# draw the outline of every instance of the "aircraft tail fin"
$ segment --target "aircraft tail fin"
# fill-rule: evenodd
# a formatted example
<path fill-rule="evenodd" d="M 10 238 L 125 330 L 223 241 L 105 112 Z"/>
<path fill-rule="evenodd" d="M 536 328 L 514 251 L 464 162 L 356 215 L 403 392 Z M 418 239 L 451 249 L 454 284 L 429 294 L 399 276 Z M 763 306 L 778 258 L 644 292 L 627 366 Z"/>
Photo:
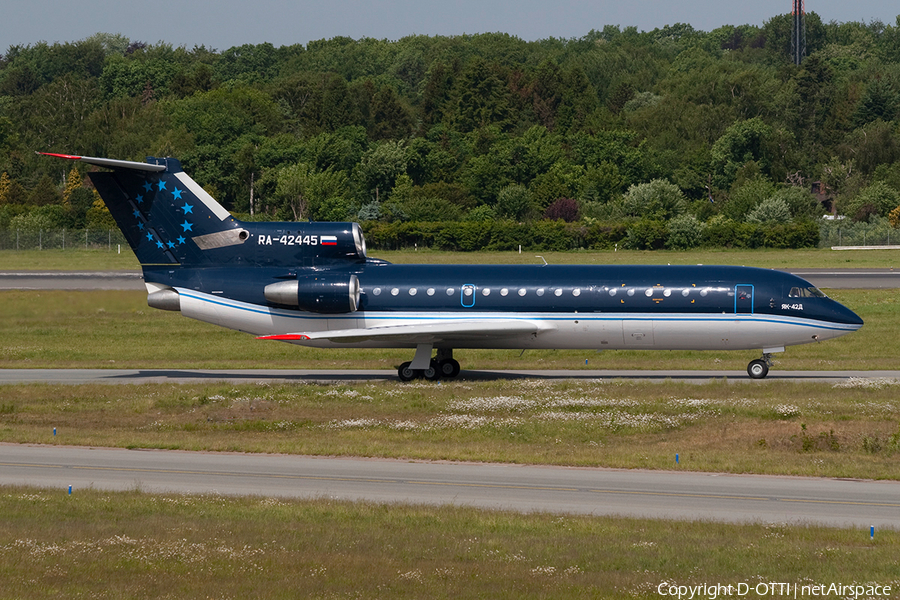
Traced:
<path fill-rule="evenodd" d="M 79 161 L 111 169 L 111 171 L 89 173 L 90 178 L 138 259 L 142 265 L 189 264 L 227 262 L 230 246 L 241 245 L 250 237 L 242 223 L 236 219 L 183 171 L 180 163 L 177 159 L 148 157 L 146 163 L 60 154 L 40 153 L 45 155 Z"/>

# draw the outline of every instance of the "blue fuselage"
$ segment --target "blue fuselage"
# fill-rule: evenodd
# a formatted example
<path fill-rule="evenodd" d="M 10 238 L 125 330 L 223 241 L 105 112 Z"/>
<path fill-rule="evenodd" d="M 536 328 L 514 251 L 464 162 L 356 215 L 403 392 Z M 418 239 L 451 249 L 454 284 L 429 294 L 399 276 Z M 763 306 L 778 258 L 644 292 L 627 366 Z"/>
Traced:
<path fill-rule="evenodd" d="M 326 270 L 333 274 L 357 275 L 360 286 L 359 312 L 409 311 L 420 312 L 518 312 L 692 314 L 708 313 L 765 314 L 796 317 L 845 324 L 862 324 L 862 320 L 852 311 L 834 300 L 809 292 L 813 287 L 809 282 L 788 273 L 766 269 L 726 266 L 631 266 L 399 265 L 374 261 L 360 262 Z M 145 267 L 146 281 L 225 297 L 254 305 L 271 305 L 262 294 L 266 285 L 301 274 L 318 272 L 316 268 L 290 270 L 278 267 L 167 267 Z"/>

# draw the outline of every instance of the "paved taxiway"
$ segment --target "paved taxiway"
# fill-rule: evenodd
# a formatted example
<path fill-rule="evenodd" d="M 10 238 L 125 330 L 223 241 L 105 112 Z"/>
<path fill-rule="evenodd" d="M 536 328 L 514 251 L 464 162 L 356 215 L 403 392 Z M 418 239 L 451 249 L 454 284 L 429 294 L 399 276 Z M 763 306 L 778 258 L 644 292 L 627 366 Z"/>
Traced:
<path fill-rule="evenodd" d="M 86 488 L 117 490 L 141 489 L 145 492 L 268 496 L 437 505 L 446 504 L 504 510 L 696 520 L 805 524 L 866 528 L 900 528 L 900 483 L 791 477 L 485 464 L 417 462 L 370 459 L 344 459 L 273 455 L 156 451 L 0 444 L 0 484 L 27 485 L 62 489 L 73 486 L 73 493 Z"/>
<path fill-rule="evenodd" d="M 60 271 L 6 271 L 0 273 L 0 290 L 78 290 L 82 291 L 95 290 L 145 290 L 144 280 L 140 271 L 106 271 L 84 272 Z"/>
<path fill-rule="evenodd" d="M 397 370 L 264 370 L 124 369 L 0 369 L 0 385 L 36 383 L 63 384 L 124 384 L 173 383 L 177 384 L 218 382 L 243 383 L 339 382 L 344 383 L 363 381 L 397 381 Z M 625 379 L 635 381 L 675 381 L 705 383 L 717 380 L 760 382 L 750 379 L 746 371 L 689 370 L 462 370 L 457 380 L 478 381 L 527 378 L 536 379 L 574 379 L 597 380 Z M 773 368 L 765 380 L 808 381 L 834 383 L 855 379 L 900 379 L 900 371 L 779 371 Z"/>

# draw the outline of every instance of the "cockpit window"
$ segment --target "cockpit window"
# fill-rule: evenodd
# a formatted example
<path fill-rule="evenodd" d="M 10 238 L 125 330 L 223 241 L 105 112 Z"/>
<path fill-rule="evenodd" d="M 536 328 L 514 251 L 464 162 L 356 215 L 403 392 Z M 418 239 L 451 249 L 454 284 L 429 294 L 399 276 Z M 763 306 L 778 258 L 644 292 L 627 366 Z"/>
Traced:
<path fill-rule="evenodd" d="M 815 287 L 811 287 L 807 288 L 810 293 L 811 296 L 818 297 L 828 297 L 822 291 Z"/>
<path fill-rule="evenodd" d="M 789 293 L 789 297 L 798 297 L 802 298 L 815 297 L 819 297 L 823 298 L 827 296 L 816 287 L 811 286 L 806 288 L 796 287 L 792 287 Z"/>

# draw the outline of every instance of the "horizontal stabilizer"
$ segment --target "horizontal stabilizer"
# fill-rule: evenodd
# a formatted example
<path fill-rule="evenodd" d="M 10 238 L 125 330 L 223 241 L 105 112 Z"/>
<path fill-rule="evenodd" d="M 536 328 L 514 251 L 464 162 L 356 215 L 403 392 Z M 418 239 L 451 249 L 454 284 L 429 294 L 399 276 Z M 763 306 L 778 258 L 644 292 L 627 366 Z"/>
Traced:
<path fill-rule="evenodd" d="M 37 154 L 53 157 L 79 161 L 94 165 L 116 169 L 126 169 L 149 172 L 161 172 L 167 169 L 167 165 L 140 162 L 81 156 L 64 154 L 39 152 Z"/>
<path fill-rule="evenodd" d="M 532 333 L 537 334 L 555 329 L 554 326 L 542 322 L 508 319 L 485 321 L 441 321 L 426 323 L 354 329 L 350 329 L 262 336 L 257 339 L 301 342 L 322 340 L 338 343 L 354 343 L 368 341 L 389 341 L 405 343 L 424 343 L 506 337 Z"/>

